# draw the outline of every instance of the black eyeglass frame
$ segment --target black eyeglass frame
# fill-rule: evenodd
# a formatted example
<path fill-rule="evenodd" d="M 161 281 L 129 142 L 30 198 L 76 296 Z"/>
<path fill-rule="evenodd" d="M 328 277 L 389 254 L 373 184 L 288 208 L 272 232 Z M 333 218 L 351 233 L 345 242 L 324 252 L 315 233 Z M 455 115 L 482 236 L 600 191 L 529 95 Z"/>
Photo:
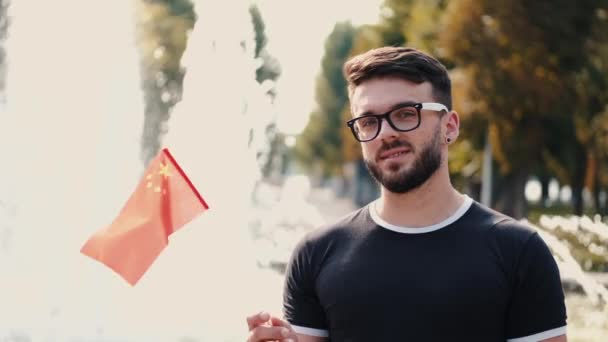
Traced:
<path fill-rule="evenodd" d="M 406 132 L 414 130 L 420 126 L 421 122 L 421 110 L 423 109 L 448 112 L 447 107 L 443 104 L 431 102 L 426 102 L 424 103 L 408 103 L 398 106 L 383 114 L 367 114 L 351 119 L 346 122 L 356 140 L 360 142 L 368 142 L 374 140 L 379 134 L 382 128 L 382 120 L 386 120 L 393 129 L 400 132 Z M 414 127 L 406 129 L 401 129 L 397 128 L 390 118 L 391 114 L 396 111 L 407 107 L 412 107 L 416 109 L 417 117 L 417 123 Z M 377 131 L 371 138 L 363 140 L 359 138 L 355 128 L 355 124 L 357 120 L 370 117 L 375 117 L 378 121 Z"/>

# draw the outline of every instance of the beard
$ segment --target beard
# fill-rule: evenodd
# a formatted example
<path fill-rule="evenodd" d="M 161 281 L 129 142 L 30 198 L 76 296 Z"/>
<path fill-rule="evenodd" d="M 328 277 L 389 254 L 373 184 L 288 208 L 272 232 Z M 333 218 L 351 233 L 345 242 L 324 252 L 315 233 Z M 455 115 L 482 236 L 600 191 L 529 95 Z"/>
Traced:
<path fill-rule="evenodd" d="M 400 194 L 408 192 L 419 187 L 427 181 L 439 168 L 441 164 L 440 135 L 439 127 L 436 128 L 433 139 L 428 143 L 423 146 L 419 154 L 415 159 L 410 168 L 399 170 L 403 165 L 396 163 L 388 164 L 387 166 L 390 172 L 383 171 L 377 163 L 370 160 L 364 159 L 365 164 L 374 179 L 390 192 Z M 379 150 L 377 155 L 387 150 L 398 147 L 406 147 L 410 149 L 412 154 L 416 152 L 413 147 L 409 142 L 402 140 L 396 140 L 390 143 L 384 143 Z"/>

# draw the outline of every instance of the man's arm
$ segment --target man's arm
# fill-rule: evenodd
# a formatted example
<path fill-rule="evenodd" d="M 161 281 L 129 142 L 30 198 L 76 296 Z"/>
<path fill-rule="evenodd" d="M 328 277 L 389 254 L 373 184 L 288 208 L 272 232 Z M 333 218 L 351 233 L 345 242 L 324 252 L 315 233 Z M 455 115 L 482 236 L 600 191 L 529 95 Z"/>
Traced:
<path fill-rule="evenodd" d="M 567 342 L 567 338 L 566 335 L 562 335 L 558 336 L 551 338 L 540 341 L 541 342 Z"/>
<path fill-rule="evenodd" d="M 539 341 L 558 342 L 567 341 L 566 336 L 567 317 L 565 305 L 565 300 L 558 267 L 550 250 L 538 233 L 534 232 L 527 237 L 520 250 L 516 254 L 517 266 L 513 271 L 512 290 L 509 309 L 507 314 L 506 327 L 506 333 L 508 341 L 517 342 Z M 502 227 L 514 231 L 524 231 L 514 222 L 505 222 Z"/>

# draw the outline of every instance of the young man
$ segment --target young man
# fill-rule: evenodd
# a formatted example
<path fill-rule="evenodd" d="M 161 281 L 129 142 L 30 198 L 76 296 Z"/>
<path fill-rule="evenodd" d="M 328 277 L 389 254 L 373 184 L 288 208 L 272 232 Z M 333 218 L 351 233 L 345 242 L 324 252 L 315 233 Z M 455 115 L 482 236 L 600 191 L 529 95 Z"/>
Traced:
<path fill-rule="evenodd" d="M 399 47 L 385 47 L 369 51 L 348 61 L 343 69 L 348 82 L 353 119 L 348 122 L 354 136 L 361 144 L 364 159 L 371 173 L 381 185 L 381 197 L 333 224 L 308 234 L 295 249 L 287 271 L 284 296 L 284 320 L 261 313 L 247 318 L 251 341 L 405 341 L 566 341 L 566 313 L 558 268 L 549 250 L 537 233 L 514 220 L 485 207 L 455 190 L 450 182 L 448 167 L 448 146 L 457 139 L 459 132 L 459 116 L 451 107 L 451 84 L 445 67 L 434 58 L 414 49 Z"/>

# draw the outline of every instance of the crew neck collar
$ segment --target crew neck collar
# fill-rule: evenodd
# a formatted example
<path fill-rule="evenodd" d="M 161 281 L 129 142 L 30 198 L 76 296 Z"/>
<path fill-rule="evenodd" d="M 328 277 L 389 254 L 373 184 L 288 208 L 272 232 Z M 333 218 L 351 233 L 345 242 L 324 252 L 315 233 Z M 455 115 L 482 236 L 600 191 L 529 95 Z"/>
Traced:
<path fill-rule="evenodd" d="M 372 219 L 376 224 L 384 228 L 395 232 L 407 234 L 417 234 L 433 232 L 443 228 L 453 223 L 462 217 L 468 210 L 474 201 L 468 196 L 464 195 L 465 199 L 459 208 L 449 217 L 439 223 L 428 226 L 415 228 L 395 225 L 388 222 L 381 218 L 377 210 L 378 199 L 369 204 L 369 212 Z"/>

